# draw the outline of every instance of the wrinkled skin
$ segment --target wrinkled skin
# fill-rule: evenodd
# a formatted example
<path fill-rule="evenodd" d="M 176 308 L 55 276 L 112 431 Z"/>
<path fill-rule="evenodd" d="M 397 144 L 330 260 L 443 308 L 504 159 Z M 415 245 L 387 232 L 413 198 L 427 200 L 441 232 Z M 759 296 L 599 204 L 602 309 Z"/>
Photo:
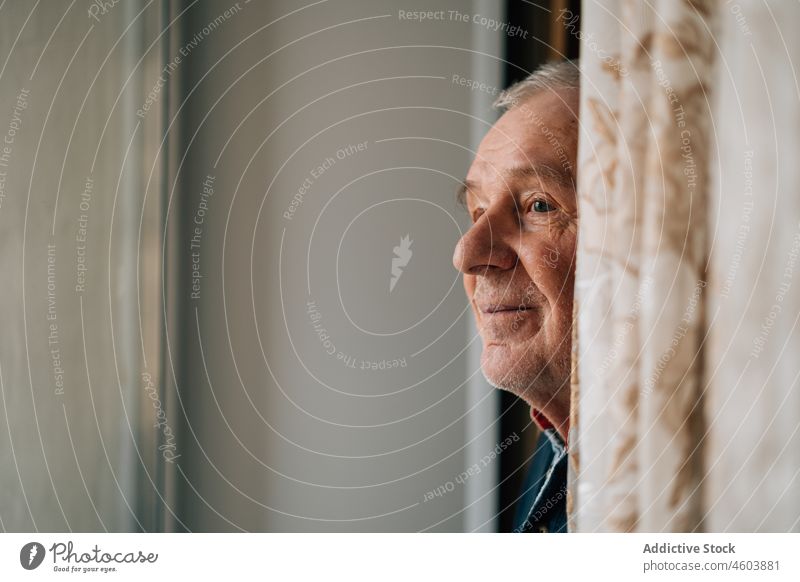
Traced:
<path fill-rule="evenodd" d="M 538 92 L 518 103 L 503 115 L 484 137 L 467 175 L 463 195 L 473 224 L 456 245 L 453 263 L 463 274 L 463 281 L 483 343 L 481 363 L 483 373 L 491 384 L 516 394 L 530 404 L 533 415 L 543 415 L 566 438 L 569 419 L 569 385 L 572 313 L 577 219 L 575 184 L 578 130 L 578 91 L 570 89 Z"/>

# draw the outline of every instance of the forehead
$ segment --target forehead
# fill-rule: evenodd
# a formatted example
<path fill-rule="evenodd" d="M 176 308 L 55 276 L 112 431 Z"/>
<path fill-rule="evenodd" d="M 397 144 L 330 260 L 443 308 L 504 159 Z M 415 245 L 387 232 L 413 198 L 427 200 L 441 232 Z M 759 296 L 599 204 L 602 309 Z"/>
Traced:
<path fill-rule="evenodd" d="M 508 174 L 510 170 L 544 164 L 574 171 L 574 163 L 577 147 L 577 124 L 578 92 L 573 90 L 545 91 L 535 94 L 505 113 L 488 132 L 482 141 L 468 175 L 468 181 L 491 180 L 493 176 L 498 178 Z"/>

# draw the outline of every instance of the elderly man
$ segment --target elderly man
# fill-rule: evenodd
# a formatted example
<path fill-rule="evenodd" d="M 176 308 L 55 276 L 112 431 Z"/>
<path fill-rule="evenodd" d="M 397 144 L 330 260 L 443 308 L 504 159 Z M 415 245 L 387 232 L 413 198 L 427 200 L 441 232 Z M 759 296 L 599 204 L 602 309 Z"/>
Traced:
<path fill-rule="evenodd" d="M 483 374 L 493 386 L 510 391 L 530 405 L 532 418 L 542 429 L 519 506 L 517 531 L 566 531 L 566 500 L 567 444 L 570 410 L 569 390 L 574 267 L 577 226 L 575 179 L 578 131 L 579 75 L 576 62 L 546 65 L 503 93 L 495 105 L 507 109 L 481 142 L 460 193 L 473 223 L 456 246 L 453 263 L 463 274 L 464 285 L 483 343 L 481 362 Z"/>

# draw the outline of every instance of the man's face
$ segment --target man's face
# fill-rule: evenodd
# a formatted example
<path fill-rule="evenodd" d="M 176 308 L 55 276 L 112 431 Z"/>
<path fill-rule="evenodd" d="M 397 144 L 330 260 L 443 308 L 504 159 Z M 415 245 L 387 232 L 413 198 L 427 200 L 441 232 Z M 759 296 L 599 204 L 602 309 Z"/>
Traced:
<path fill-rule="evenodd" d="M 465 181 L 464 197 L 473 224 L 456 246 L 453 263 L 464 275 L 464 283 L 483 343 L 482 370 L 490 384 L 513 392 L 540 410 L 552 407 L 552 402 L 562 388 L 569 385 L 572 309 L 577 216 L 574 174 L 577 151 L 577 131 L 578 92 L 574 90 L 542 91 L 519 103 L 503 115 L 483 139 Z"/>

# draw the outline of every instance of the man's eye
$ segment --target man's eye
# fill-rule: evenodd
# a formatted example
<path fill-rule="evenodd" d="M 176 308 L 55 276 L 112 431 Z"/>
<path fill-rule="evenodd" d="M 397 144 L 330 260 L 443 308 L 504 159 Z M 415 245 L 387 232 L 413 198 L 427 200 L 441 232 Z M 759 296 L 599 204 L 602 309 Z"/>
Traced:
<path fill-rule="evenodd" d="M 550 204 L 546 200 L 540 199 L 536 199 L 533 203 L 531 208 L 533 212 L 541 213 L 545 213 L 555 211 L 557 208 Z"/>

